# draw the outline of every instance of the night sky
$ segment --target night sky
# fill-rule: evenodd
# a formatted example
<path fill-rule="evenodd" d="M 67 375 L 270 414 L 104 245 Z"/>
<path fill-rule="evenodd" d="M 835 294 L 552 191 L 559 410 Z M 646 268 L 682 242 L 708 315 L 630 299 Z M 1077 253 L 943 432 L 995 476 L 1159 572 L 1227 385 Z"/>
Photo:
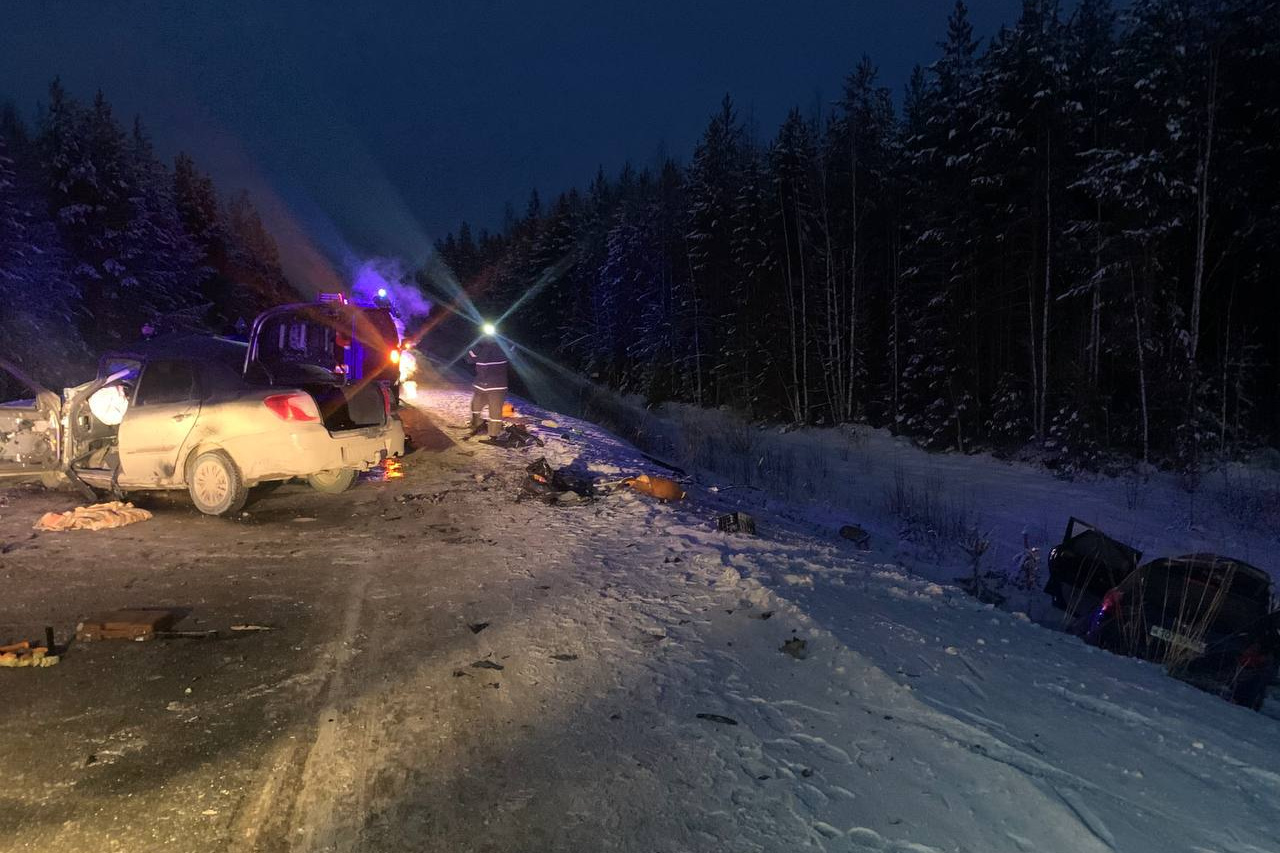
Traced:
<path fill-rule="evenodd" d="M 338 4 L 284 0 L 211 3 L 109 2 L 9 2 L 0 16 L 0 98 L 11 98 L 29 116 L 56 74 L 84 101 L 101 87 L 124 120 L 140 112 L 163 155 L 189 150 L 225 191 L 248 186 L 283 244 L 287 269 L 295 279 L 319 276 L 308 243 L 340 267 L 370 253 L 421 261 L 433 241 L 465 219 L 477 226 L 498 227 L 507 201 L 521 212 L 532 186 L 549 200 L 563 188 L 585 184 L 600 164 L 611 174 L 625 161 L 652 166 L 664 151 L 685 161 L 723 94 L 731 93 L 757 138 L 769 139 L 790 106 L 811 110 L 838 98 L 842 80 L 865 51 L 880 66 L 882 81 L 899 94 L 913 65 L 935 59 L 951 0 L 707 0 L 650 0 L 632 3 L 462 1 L 435 4 L 393 0 Z M 972 0 L 971 15 L 977 34 L 985 36 L 1016 16 L 1019 0 Z"/>

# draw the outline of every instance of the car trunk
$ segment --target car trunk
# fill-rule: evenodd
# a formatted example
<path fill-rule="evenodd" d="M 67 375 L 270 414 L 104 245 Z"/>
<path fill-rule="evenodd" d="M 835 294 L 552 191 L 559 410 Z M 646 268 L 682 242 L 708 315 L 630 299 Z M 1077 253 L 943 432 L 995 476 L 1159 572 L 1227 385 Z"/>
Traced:
<path fill-rule="evenodd" d="M 1131 615 L 1126 630 L 1140 656 L 1168 664 L 1188 663 L 1238 634 L 1252 630 L 1268 613 L 1270 590 L 1265 580 L 1260 580 L 1248 566 L 1230 560 L 1159 559 L 1144 566 L 1122 586 Z"/>
<path fill-rule="evenodd" d="M 383 425 L 386 418 L 386 406 L 382 389 L 376 385 L 354 386 L 318 385 L 302 386 L 315 400 L 326 428 L 331 432 L 335 432 Z"/>
<path fill-rule="evenodd" d="M 265 313 L 255 321 L 244 370 L 246 380 L 271 386 L 299 388 L 310 394 L 316 402 L 326 429 L 337 432 L 383 425 L 386 421 L 386 402 L 383 389 L 375 383 L 366 381 L 347 384 L 348 377 L 342 372 L 342 356 L 338 332 L 347 315 L 340 306 L 322 305 L 277 308 Z"/>

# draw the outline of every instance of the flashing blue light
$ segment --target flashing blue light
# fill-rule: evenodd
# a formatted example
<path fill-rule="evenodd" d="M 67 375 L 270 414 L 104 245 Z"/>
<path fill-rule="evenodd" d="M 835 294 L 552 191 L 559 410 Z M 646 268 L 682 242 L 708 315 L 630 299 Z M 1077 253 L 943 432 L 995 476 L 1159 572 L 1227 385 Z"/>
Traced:
<path fill-rule="evenodd" d="M 383 298 L 387 298 L 387 292 L 386 288 L 379 288 L 377 292 L 378 297 Z"/>

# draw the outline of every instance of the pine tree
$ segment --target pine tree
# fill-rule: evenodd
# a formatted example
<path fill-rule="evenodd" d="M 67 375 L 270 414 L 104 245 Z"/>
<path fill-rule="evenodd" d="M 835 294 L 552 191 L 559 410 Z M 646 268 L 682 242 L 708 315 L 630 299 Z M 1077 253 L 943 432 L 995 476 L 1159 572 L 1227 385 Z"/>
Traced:
<path fill-rule="evenodd" d="M 920 130 L 905 143 L 914 178 L 903 278 L 907 301 L 906 324 L 909 330 L 903 342 L 900 429 L 918 437 L 926 446 L 966 449 L 973 434 L 976 413 L 973 359 L 966 359 L 964 348 L 979 327 L 974 311 L 977 264 L 973 255 L 972 194 L 976 140 L 973 135 L 977 106 L 973 99 L 976 80 L 975 42 L 964 3 L 958 0 L 950 17 L 942 58 L 930 68 L 932 79 L 916 108 L 926 117 Z"/>
<path fill-rule="evenodd" d="M 121 281 L 138 295 L 139 307 L 158 319 L 181 313 L 187 327 L 202 328 L 207 306 L 201 304 L 201 285 L 211 272 L 201 264 L 201 252 L 181 221 L 174 194 L 173 181 L 166 168 L 157 160 L 141 122 L 136 120 L 126 154 L 129 210 L 127 224 L 122 239 L 121 262 L 127 271 Z"/>
<path fill-rule="evenodd" d="M 174 203 L 186 233 L 194 243 L 199 254 L 200 298 L 210 306 L 209 322 L 217 327 L 232 323 L 246 312 L 246 306 L 237 305 L 235 291 L 229 273 L 231 259 L 227 226 L 213 181 L 209 176 L 200 172 L 190 156 L 182 152 L 174 159 L 173 188 Z"/>
<path fill-rule="evenodd" d="M 677 344 L 683 349 L 681 372 L 692 399 L 701 405 L 722 402 L 715 369 L 717 352 L 744 297 L 736 278 L 732 257 L 732 216 L 741 181 L 744 136 L 731 98 L 726 94 L 717 113 L 713 116 L 696 148 L 685 180 L 688 205 L 687 260 L 690 275 L 676 297 Z"/>
<path fill-rule="evenodd" d="M 49 215 L 38 180 L 36 154 L 14 110 L 6 106 L 0 119 L 0 304 L 6 306 L 0 314 L 0 356 L 14 361 L 45 384 L 56 388 L 73 382 L 87 361 L 87 353 L 77 333 L 79 296 L 69 274 L 70 258 Z M 27 389 L 6 389 L 13 393 L 26 393 Z"/>

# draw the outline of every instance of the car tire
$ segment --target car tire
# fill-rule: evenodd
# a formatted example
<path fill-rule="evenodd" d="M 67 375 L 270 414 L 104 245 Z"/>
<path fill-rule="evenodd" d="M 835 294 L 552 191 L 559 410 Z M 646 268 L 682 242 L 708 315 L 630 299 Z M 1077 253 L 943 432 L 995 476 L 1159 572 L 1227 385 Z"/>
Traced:
<path fill-rule="evenodd" d="M 199 511 L 208 515 L 226 515 L 239 511 L 247 501 L 248 490 L 238 469 L 230 457 L 220 451 L 209 451 L 199 455 L 190 466 L 187 479 L 189 493 L 194 504 Z"/>
<path fill-rule="evenodd" d="M 314 490 L 328 494 L 338 494 L 344 492 L 353 485 L 357 477 L 357 470 L 349 468 L 323 470 L 307 477 L 307 482 Z"/>
<path fill-rule="evenodd" d="M 67 478 L 61 472 L 55 471 L 48 471 L 40 474 L 40 482 L 43 487 L 48 490 L 55 490 L 60 488 L 68 482 Z"/>

